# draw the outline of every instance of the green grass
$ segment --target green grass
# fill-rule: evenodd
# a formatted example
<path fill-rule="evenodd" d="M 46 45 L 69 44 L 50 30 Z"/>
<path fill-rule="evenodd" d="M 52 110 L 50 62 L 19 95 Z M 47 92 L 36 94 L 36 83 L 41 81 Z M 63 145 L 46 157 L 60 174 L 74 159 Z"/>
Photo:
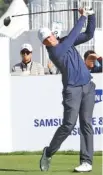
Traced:
<path fill-rule="evenodd" d="M 32 152 L 28 151 L 17 151 L 15 152 L 5 152 L 7 153 L 0 152 L 0 155 L 41 155 L 42 153 L 42 151 L 30 151 Z M 56 152 L 56 155 L 79 155 L 80 152 L 79 151 L 69 150 L 67 151 L 60 151 Z M 97 155 L 98 156 L 102 156 L 102 151 L 95 151 L 94 153 L 95 157 Z"/>
<path fill-rule="evenodd" d="M 50 170 L 47 172 L 41 172 L 39 169 L 39 163 L 40 155 L 0 155 L 0 175 L 65 175 L 82 174 L 80 173 L 74 173 L 72 172 L 75 166 L 77 166 L 79 162 L 79 156 L 77 155 L 55 155 L 52 160 Z M 94 158 L 93 171 L 87 174 L 92 175 L 102 175 L 102 156 L 94 156 Z M 88 173 L 82 173 L 84 175 Z"/>

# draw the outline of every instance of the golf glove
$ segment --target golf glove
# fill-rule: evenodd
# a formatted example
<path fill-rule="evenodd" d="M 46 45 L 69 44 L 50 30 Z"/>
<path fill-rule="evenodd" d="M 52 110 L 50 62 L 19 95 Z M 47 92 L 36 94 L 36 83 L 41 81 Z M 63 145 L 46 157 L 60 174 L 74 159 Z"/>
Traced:
<path fill-rule="evenodd" d="M 87 7 L 85 13 L 88 15 L 93 15 L 94 14 L 94 10 L 93 9 L 89 9 Z"/>

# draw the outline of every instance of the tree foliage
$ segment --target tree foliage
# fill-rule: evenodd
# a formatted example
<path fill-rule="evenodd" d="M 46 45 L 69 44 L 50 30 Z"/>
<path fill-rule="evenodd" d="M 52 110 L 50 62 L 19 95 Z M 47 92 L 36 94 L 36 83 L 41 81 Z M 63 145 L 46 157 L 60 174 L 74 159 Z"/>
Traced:
<path fill-rule="evenodd" d="M 5 13 L 8 8 L 10 4 L 13 0 L 0 0 L 0 17 Z M 29 0 L 24 0 L 27 5 L 28 1 Z"/>

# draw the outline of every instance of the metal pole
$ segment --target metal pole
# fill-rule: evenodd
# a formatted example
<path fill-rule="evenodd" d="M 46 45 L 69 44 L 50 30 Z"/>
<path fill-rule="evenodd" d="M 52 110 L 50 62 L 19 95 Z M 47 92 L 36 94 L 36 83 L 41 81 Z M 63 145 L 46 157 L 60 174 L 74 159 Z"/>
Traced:
<path fill-rule="evenodd" d="M 33 16 L 29 15 L 29 30 L 32 30 L 32 17 Z M 32 6 L 31 8 L 32 4 L 31 2 L 29 5 L 29 13 L 32 13 Z"/>
<path fill-rule="evenodd" d="M 29 15 L 29 30 L 32 30 L 33 26 L 33 24 L 32 15 Z M 32 13 L 32 7 L 33 3 L 32 5 L 33 1 L 34 0 L 28 0 L 28 5 L 29 13 Z"/>
<path fill-rule="evenodd" d="M 50 13 L 50 19 L 49 26 L 51 30 L 52 27 L 52 13 Z M 52 0 L 49 0 L 49 10 L 52 11 L 53 10 L 52 7 Z"/>

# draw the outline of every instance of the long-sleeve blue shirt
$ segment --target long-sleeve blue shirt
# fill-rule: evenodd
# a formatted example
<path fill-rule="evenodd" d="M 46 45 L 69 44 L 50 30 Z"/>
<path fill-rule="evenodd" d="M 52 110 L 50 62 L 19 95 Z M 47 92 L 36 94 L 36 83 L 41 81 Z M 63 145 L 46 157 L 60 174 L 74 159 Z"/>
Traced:
<path fill-rule="evenodd" d="M 95 29 L 95 15 L 90 15 L 88 18 L 88 22 L 86 31 L 81 33 L 80 33 L 83 26 L 86 20 L 86 18 L 85 16 L 81 16 L 77 22 L 77 23 L 68 35 L 60 40 L 60 43 L 55 46 L 46 47 L 49 54 L 49 57 L 62 74 L 62 81 L 65 88 L 67 85 L 74 86 L 79 86 L 87 84 L 90 81 L 91 77 L 90 72 L 86 66 L 84 62 L 79 53 L 75 47 L 75 46 L 83 43 L 88 41 L 93 38 L 94 33 Z"/>

